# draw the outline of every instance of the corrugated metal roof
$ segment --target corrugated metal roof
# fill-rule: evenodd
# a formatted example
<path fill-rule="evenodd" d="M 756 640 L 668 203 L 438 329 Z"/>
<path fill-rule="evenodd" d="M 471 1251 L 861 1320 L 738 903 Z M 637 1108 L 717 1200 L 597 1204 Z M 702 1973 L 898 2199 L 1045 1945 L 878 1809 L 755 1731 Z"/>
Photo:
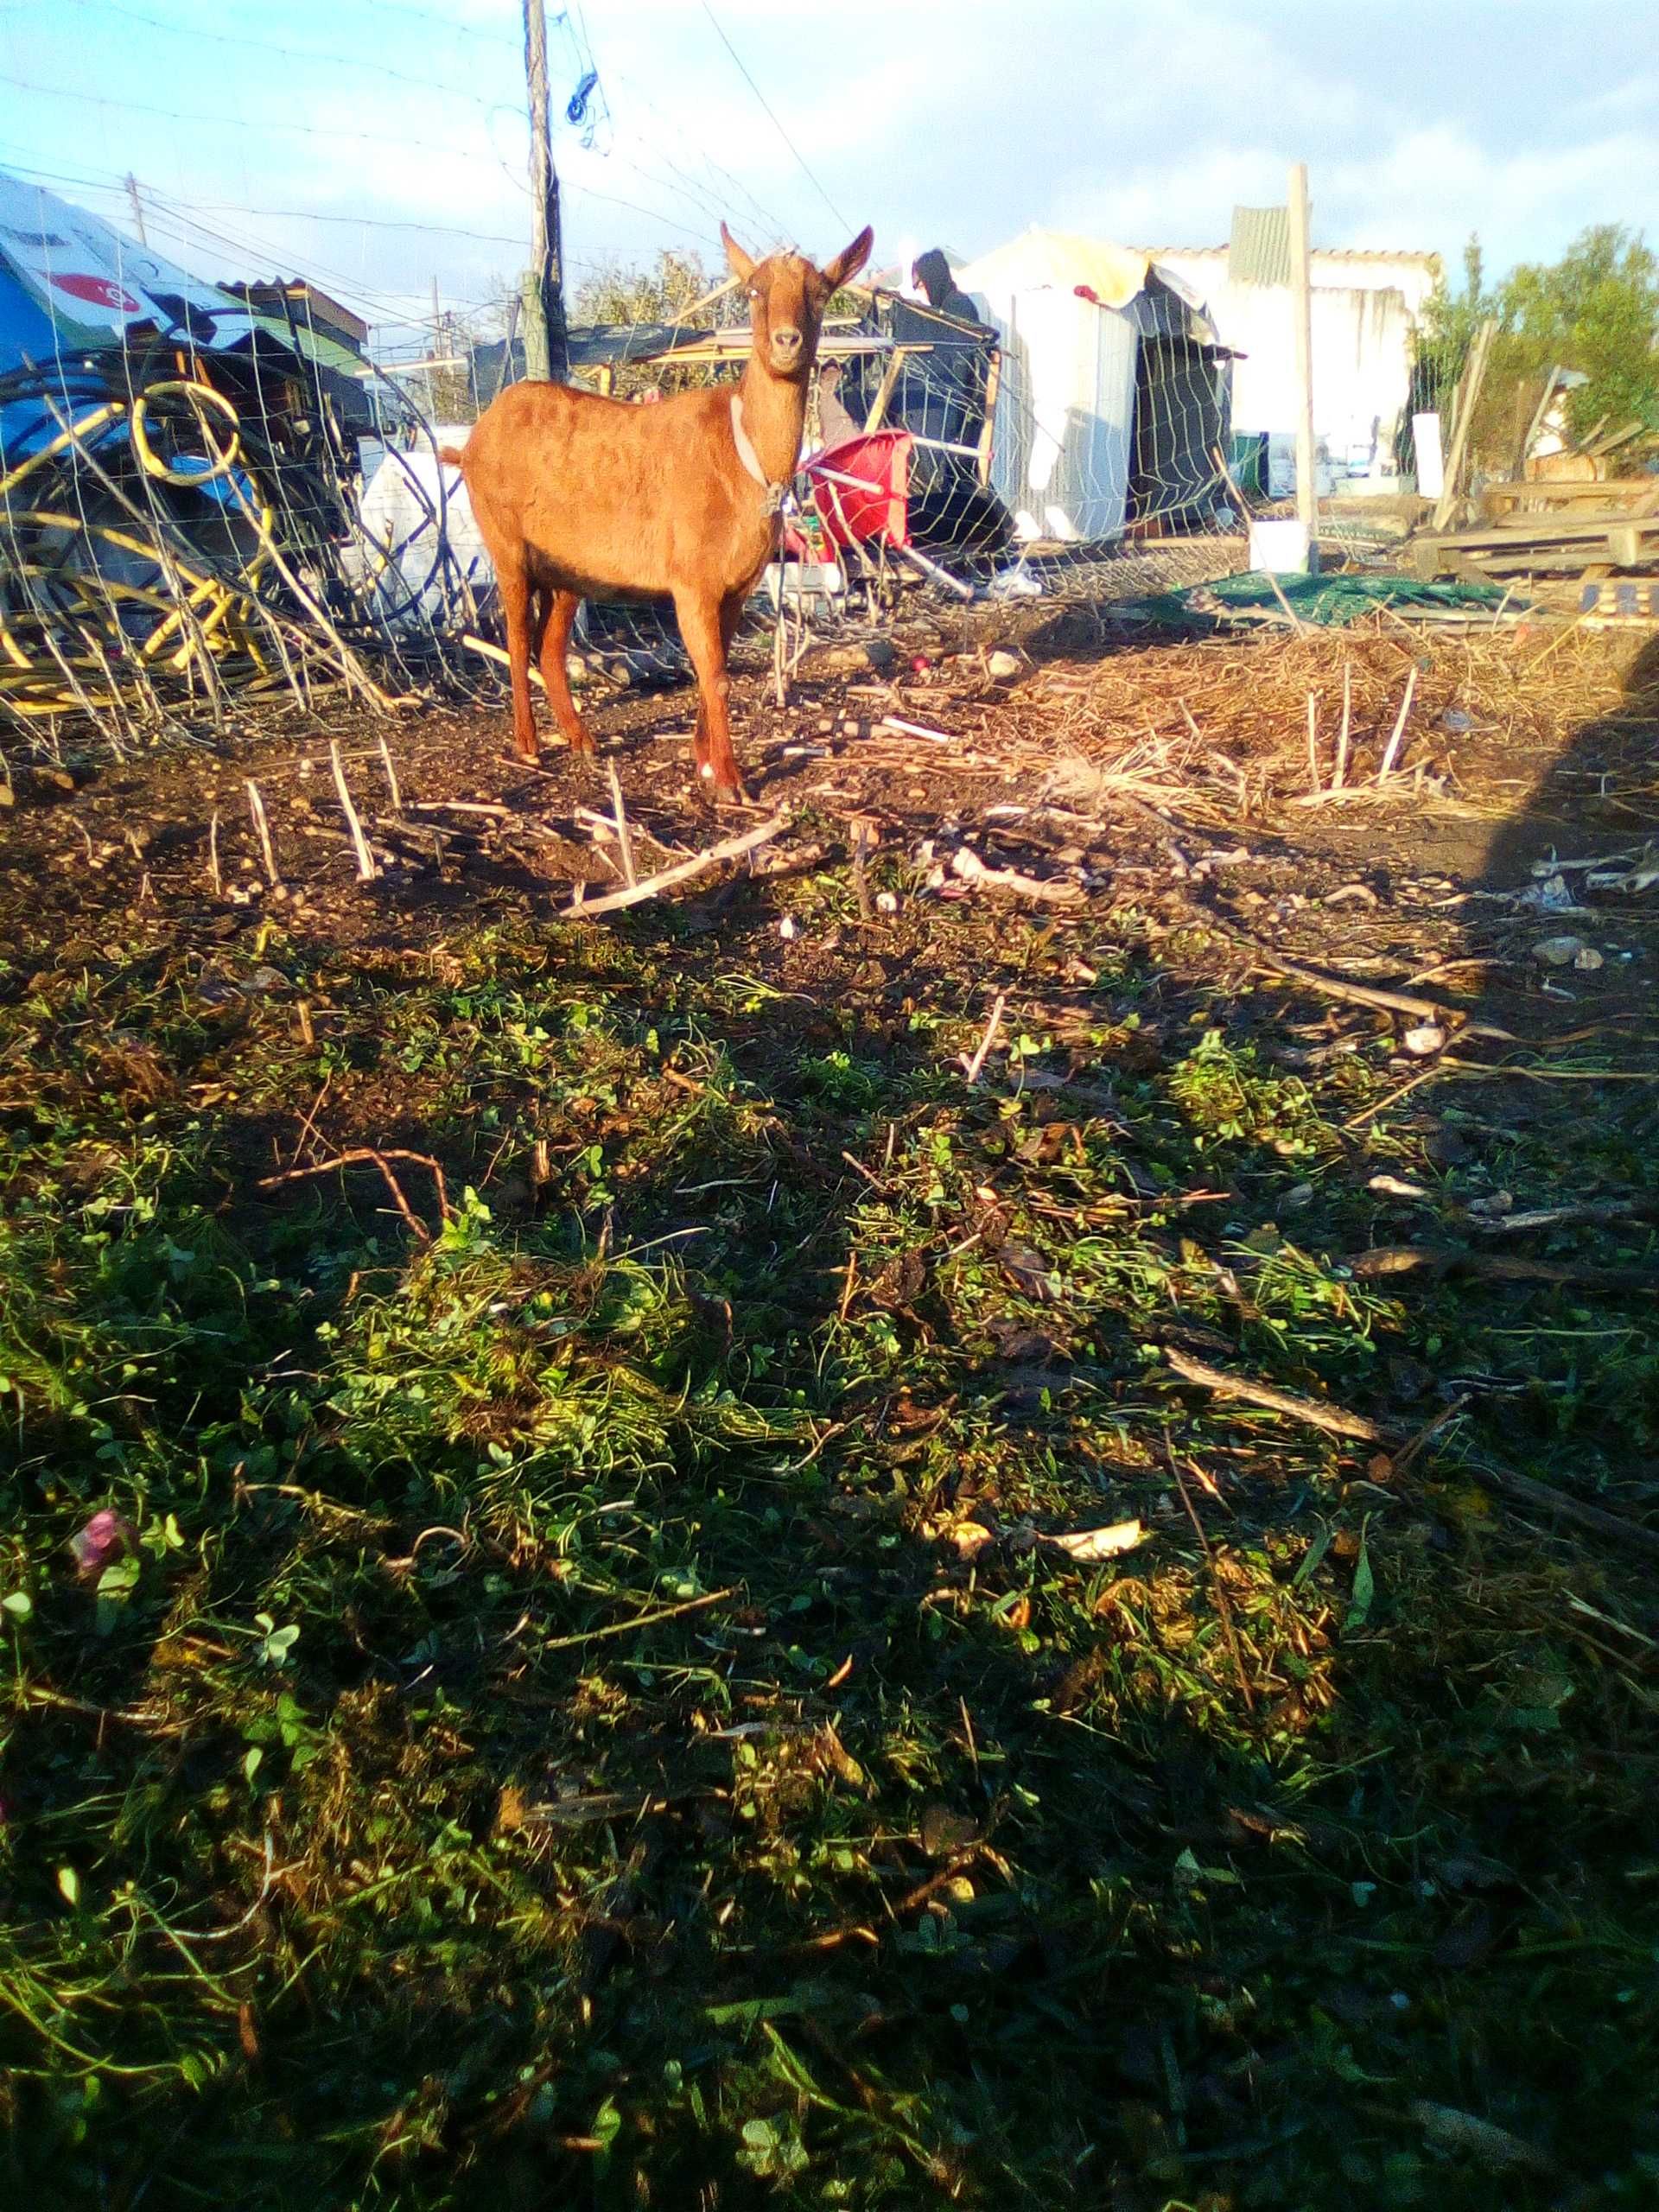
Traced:
<path fill-rule="evenodd" d="M 1436 251 L 1403 249 L 1337 249 L 1314 246 L 1311 257 L 1315 262 L 1369 264 L 1396 262 L 1428 267 L 1439 264 L 1442 257 Z M 1168 257 L 1228 257 L 1231 246 L 1226 243 L 1202 245 L 1166 244 L 1128 249 L 1154 260 Z"/>
<path fill-rule="evenodd" d="M 1288 213 L 1287 207 L 1253 208 L 1236 207 L 1233 212 L 1227 271 L 1229 283 L 1240 285 L 1287 286 L 1292 279 Z"/>

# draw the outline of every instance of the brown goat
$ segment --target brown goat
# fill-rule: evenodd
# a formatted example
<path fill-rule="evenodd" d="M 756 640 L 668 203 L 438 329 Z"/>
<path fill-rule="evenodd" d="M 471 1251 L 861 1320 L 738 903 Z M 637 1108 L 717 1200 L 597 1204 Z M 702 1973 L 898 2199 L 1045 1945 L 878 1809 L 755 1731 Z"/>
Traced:
<path fill-rule="evenodd" d="M 694 744 L 697 774 L 724 798 L 743 795 L 730 738 L 727 658 L 743 604 L 779 545 L 781 498 L 798 466 L 822 316 L 829 298 L 865 264 L 873 243 L 869 228 L 822 270 L 792 252 L 754 262 L 721 226 L 728 260 L 751 301 L 753 347 L 739 385 L 686 393 L 642 407 L 544 382 L 524 382 L 503 391 L 479 420 L 457 460 L 497 577 L 510 652 L 515 750 L 525 760 L 537 756 L 528 666 L 536 654 L 561 733 L 580 754 L 595 749 L 572 701 L 565 664 L 568 640 L 582 599 L 671 595 L 701 695 Z"/>

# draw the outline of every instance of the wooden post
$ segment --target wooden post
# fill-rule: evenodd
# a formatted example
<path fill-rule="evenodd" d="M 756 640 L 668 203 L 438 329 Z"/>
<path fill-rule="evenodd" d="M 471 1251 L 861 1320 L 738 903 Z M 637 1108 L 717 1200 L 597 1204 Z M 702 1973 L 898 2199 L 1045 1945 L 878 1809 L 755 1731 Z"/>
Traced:
<path fill-rule="evenodd" d="M 524 0 L 526 73 L 531 134 L 531 264 L 523 285 L 527 373 L 531 378 L 569 381 L 569 353 L 563 294 L 562 236 L 559 187 L 552 155 L 544 0 Z"/>
<path fill-rule="evenodd" d="M 1310 569 L 1317 565 L 1314 550 L 1318 518 L 1317 464 L 1313 394 L 1310 222 L 1306 164 L 1298 162 L 1291 168 L 1287 203 L 1291 300 L 1298 391 L 1298 415 L 1296 429 L 1296 514 L 1309 533 Z"/>
<path fill-rule="evenodd" d="M 1446 529 L 1458 508 L 1472 421 L 1482 390 L 1490 349 L 1497 331 L 1496 320 L 1487 319 L 1480 327 L 1457 390 L 1455 426 L 1444 473 L 1442 493 L 1433 513 L 1433 527 L 1437 531 Z"/>

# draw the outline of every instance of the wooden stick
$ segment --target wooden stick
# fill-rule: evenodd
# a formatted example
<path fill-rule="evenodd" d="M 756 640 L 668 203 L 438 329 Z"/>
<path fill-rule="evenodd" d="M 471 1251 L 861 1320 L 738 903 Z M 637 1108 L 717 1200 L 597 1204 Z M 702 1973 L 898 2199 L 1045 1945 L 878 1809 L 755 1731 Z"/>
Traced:
<path fill-rule="evenodd" d="M 1371 1444 L 1387 1444 L 1391 1433 L 1364 1416 L 1287 1392 L 1193 1359 L 1173 1347 L 1165 1346 L 1165 1357 L 1172 1370 L 1183 1380 L 1211 1390 L 1218 1397 L 1237 1399 L 1282 1414 L 1327 1433 Z"/>
<path fill-rule="evenodd" d="M 954 734 L 888 715 L 875 724 L 877 730 L 885 730 L 906 735 L 923 738 L 937 743 L 954 744 L 959 741 Z"/>
<path fill-rule="evenodd" d="M 292 1181 L 315 1177 L 351 1165 L 372 1164 L 384 1177 L 399 1212 L 409 1226 L 424 1242 L 429 1242 L 431 1233 L 411 1210 L 388 1163 L 394 1160 L 423 1166 L 432 1176 L 442 1217 L 448 1221 L 449 1211 L 445 1179 L 441 1166 L 432 1157 L 401 1148 L 355 1147 L 315 1166 L 296 1166 L 260 1179 L 258 1189 L 272 1189 Z"/>
<path fill-rule="evenodd" d="M 265 809 L 257 783 L 249 778 L 246 785 L 253 823 L 261 847 L 268 882 L 272 889 L 280 887 L 282 880 L 277 868 Z"/>
<path fill-rule="evenodd" d="M 607 774 L 613 802 L 614 821 L 624 879 L 629 887 L 637 887 L 638 879 L 630 831 L 620 778 L 614 762 L 607 763 Z"/>
<path fill-rule="evenodd" d="M 1232 1658 L 1238 1683 L 1247 1710 L 1254 1713 L 1255 1701 L 1246 1671 L 1228 1597 L 1218 1570 L 1213 1549 L 1176 1462 L 1173 1450 L 1166 1436 L 1166 1449 L 1171 1471 L 1209 1567 L 1213 1597 Z"/>
<path fill-rule="evenodd" d="M 1284 613 L 1299 636 L 1306 636 L 1306 626 L 1293 608 L 1273 571 L 1266 570 L 1267 579 Z"/>
<path fill-rule="evenodd" d="M 1343 709 L 1338 745 L 1332 788 L 1338 790 L 1344 788 L 1347 766 L 1351 723 L 1352 687 L 1352 663 L 1345 658 L 1344 666 Z"/>
<path fill-rule="evenodd" d="M 1459 1016 L 1439 1003 L 1407 994 L 1348 982 L 1284 957 L 1242 932 L 1224 927 L 1219 932 L 1250 953 L 1268 969 L 1330 997 L 1387 1012 L 1406 1014 L 1456 1029 Z M 1489 1025 L 1467 1024 L 1459 1033 L 1467 1036 L 1479 1036 L 1512 1044 L 1518 1041 L 1513 1035 Z M 1208 925 L 1213 929 L 1218 926 L 1212 919 Z"/>
<path fill-rule="evenodd" d="M 1379 785 L 1387 781 L 1392 771 L 1400 748 L 1415 690 L 1418 671 L 1414 662 L 1408 675 L 1406 689 L 1396 721 L 1378 769 L 1376 780 Z"/>
<path fill-rule="evenodd" d="M 415 802 L 412 811 L 453 811 L 501 818 L 513 819 L 515 810 L 501 804 L 492 803 L 447 801 Z"/>
<path fill-rule="evenodd" d="M 1006 1002 L 1006 994 L 998 992 L 985 1032 L 966 1069 L 966 1082 L 970 1088 L 977 1085 L 987 1058 L 1001 1027 Z"/>
<path fill-rule="evenodd" d="M 789 826 L 792 817 L 789 813 L 779 813 L 753 830 L 709 849 L 685 861 L 624 888 L 594 899 L 576 899 L 559 912 L 565 918 L 594 916 L 634 906 L 727 860 L 739 858 L 773 838 Z"/>
<path fill-rule="evenodd" d="M 1166 1356 L 1173 1370 L 1185 1380 L 1224 1395 L 1254 1403 L 1328 1433 L 1388 1446 L 1408 1441 L 1398 1430 L 1385 1428 L 1362 1417 L 1217 1370 L 1166 1346 Z M 1531 1478 L 1477 1460 L 1464 1461 L 1462 1470 L 1496 1492 L 1532 1510 L 1541 1511 L 1651 1554 L 1659 1554 L 1659 1529 L 1580 1501 Z"/>
<path fill-rule="evenodd" d="M 1368 1281 L 1425 1272 L 1437 1281 L 1450 1274 L 1470 1275 L 1491 1280 L 1537 1282 L 1618 1293 L 1652 1294 L 1659 1292 L 1659 1269 L 1646 1268 L 1605 1268 L 1577 1265 L 1445 1244 L 1379 1246 L 1350 1256 L 1346 1263 L 1357 1279 Z"/>
<path fill-rule="evenodd" d="M 210 823 L 209 849 L 209 877 L 214 897 L 222 896 L 223 887 L 218 846 L 219 821 L 219 812 L 215 809 L 213 813 Z"/>
<path fill-rule="evenodd" d="M 1318 760 L 1318 708 L 1317 695 L 1312 690 L 1307 693 L 1306 709 L 1307 726 L 1306 738 L 1311 789 L 1316 795 L 1322 789 Z"/>
<path fill-rule="evenodd" d="M 875 911 L 868 884 L 866 861 L 868 830 L 862 820 L 853 824 L 851 861 L 854 886 L 861 918 L 867 922 L 874 919 Z"/>
<path fill-rule="evenodd" d="M 643 1613 L 628 1621 L 611 1624 L 594 1630 L 547 1640 L 538 1647 L 543 1652 L 574 1649 L 590 1642 L 621 1636 L 719 1604 L 736 1594 L 737 1586 L 729 1586 L 690 1599 Z"/>
<path fill-rule="evenodd" d="M 389 786 L 394 815 L 401 816 L 404 810 L 397 777 L 386 741 L 383 734 L 378 741 L 378 750 Z"/>
<path fill-rule="evenodd" d="M 378 873 L 377 865 L 368 846 L 362 823 L 349 791 L 337 741 L 330 741 L 330 754 L 334 784 L 348 827 L 356 858 L 359 880 L 364 881 L 374 880 Z"/>

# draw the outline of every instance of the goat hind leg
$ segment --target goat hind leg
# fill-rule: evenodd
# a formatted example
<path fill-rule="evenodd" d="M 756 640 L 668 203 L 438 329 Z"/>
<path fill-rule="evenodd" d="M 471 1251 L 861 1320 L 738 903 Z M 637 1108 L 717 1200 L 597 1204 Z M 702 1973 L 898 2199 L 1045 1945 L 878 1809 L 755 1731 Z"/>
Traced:
<path fill-rule="evenodd" d="M 729 723 L 730 681 L 726 669 L 728 633 L 726 602 L 686 593 L 676 594 L 676 609 L 682 636 L 697 677 L 700 698 L 696 747 L 699 780 L 712 785 L 717 796 L 729 799 L 746 797 L 731 744 Z"/>
<path fill-rule="evenodd" d="M 545 620 L 545 610 L 535 605 L 533 591 L 523 572 L 503 568 L 498 571 L 498 589 L 506 635 L 512 687 L 513 746 L 518 757 L 528 761 L 537 759 L 538 748 L 529 681 L 529 664 Z"/>
<path fill-rule="evenodd" d="M 562 589 L 550 592 L 549 609 L 540 647 L 540 664 L 543 677 L 559 729 L 572 750 L 579 755 L 594 756 L 596 747 L 578 713 L 570 690 L 566 658 L 569 638 L 581 603 L 579 594 Z"/>

